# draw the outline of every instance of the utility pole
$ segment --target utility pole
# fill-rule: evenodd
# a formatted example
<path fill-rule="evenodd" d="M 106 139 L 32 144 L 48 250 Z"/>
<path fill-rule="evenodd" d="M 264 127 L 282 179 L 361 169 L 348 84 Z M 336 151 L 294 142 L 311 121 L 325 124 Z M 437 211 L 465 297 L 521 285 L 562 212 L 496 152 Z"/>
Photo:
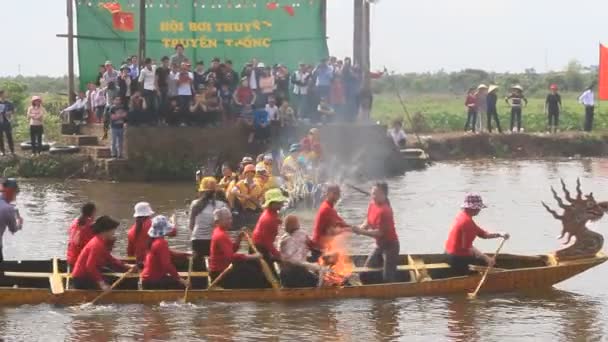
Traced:
<path fill-rule="evenodd" d="M 353 0 L 354 2 L 353 31 L 353 64 L 361 65 L 362 55 L 361 57 L 362 45 L 361 35 L 362 27 L 361 28 L 362 21 L 362 0 Z"/>
<path fill-rule="evenodd" d="M 354 0 L 354 22 L 353 57 L 354 63 L 359 65 L 362 73 L 362 81 L 360 94 L 361 96 L 361 109 L 362 119 L 366 121 L 369 119 L 369 112 L 371 108 L 371 91 L 370 68 L 370 47 L 371 43 L 370 34 L 370 2 L 367 0 Z"/>
<path fill-rule="evenodd" d="M 138 59 L 141 66 L 145 58 L 146 42 L 146 4 L 146 0 L 139 0 L 139 38 Z"/>
<path fill-rule="evenodd" d="M 68 83 L 68 94 L 69 102 L 71 103 L 75 101 L 76 94 L 75 93 L 75 84 L 74 61 L 74 32 L 73 23 L 74 19 L 73 12 L 73 6 L 74 0 L 67 0 L 67 10 L 68 32 Z"/>

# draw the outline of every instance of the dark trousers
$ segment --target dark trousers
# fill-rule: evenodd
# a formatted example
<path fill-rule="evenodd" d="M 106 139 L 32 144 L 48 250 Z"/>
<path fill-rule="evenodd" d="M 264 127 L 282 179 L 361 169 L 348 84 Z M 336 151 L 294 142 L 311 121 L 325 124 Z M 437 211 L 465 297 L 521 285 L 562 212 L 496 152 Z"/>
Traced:
<path fill-rule="evenodd" d="M 383 279 L 385 283 L 395 282 L 396 277 L 400 246 L 398 241 L 385 243 L 381 246 L 376 247 L 369 256 L 365 263 L 365 267 L 383 267 Z"/>
<path fill-rule="evenodd" d="M 487 124 L 488 132 L 492 133 L 492 119 L 494 119 L 495 120 L 497 129 L 499 133 L 502 133 L 502 128 L 501 130 L 500 122 L 498 117 L 498 113 L 496 111 L 492 111 L 488 110 L 487 115 Z"/>
<path fill-rule="evenodd" d="M 179 282 L 177 280 L 170 277 L 166 276 L 157 281 L 150 281 L 142 280 L 142 288 L 145 290 L 167 290 L 184 289 L 184 286 Z"/>
<path fill-rule="evenodd" d="M 259 261 L 255 260 L 240 262 L 234 262 L 232 270 L 228 272 L 218 285 L 226 289 L 253 289 L 268 288 L 269 286 L 259 266 Z M 222 272 L 210 271 L 210 277 L 213 282 Z"/>
<path fill-rule="evenodd" d="M 594 114 L 594 106 L 585 106 L 585 112 L 584 131 L 587 132 L 591 132 L 593 128 Z"/>
<path fill-rule="evenodd" d="M 192 100 L 192 96 L 184 95 L 180 95 L 177 100 L 179 108 L 180 117 L 178 121 L 181 123 L 187 123 L 189 115 L 190 115 L 190 108 L 189 108 Z"/>
<path fill-rule="evenodd" d="M 312 273 L 304 267 L 298 266 L 284 266 L 281 270 L 280 278 L 281 280 L 281 285 L 286 288 L 295 288 L 316 287 L 318 283 L 318 277 Z"/>
<path fill-rule="evenodd" d="M 150 90 L 144 90 L 143 95 L 147 105 L 147 110 L 148 114 L 145 123 L 155 125 L 158 121 L 158 114 L 157 95 L 156 91 Z"/>
<path fill-rule="evenodd" d="M 469 269 L 469 265 L 480 265 L 484 266 L 486 265 L 484 261 L 474 256 L 459 256 L 448 254 L 446 254 L 448 258 L 447 262 L 450 266 L 452 272 L 451 276 L 465 276 L 474 273 Z"/>
<path fill-rule="evenodd" d="M 551 110 L 548 114 L 548 125 L 551 129 L 552 126 L 558 127 L 556 126 L 559 126 L 559 112 L 557 111 L 553 112 Z"/>
<path fill-rule="evenodd" d="M 211 240 L 191 240 L 192 246 L 193 268 L 194 271 L 207 271 L 204 263 L 204 257 L 209 256 L 210 250 Z"/>
<path fill-rule="evenodd" d="M 4 154 L 5 153 L 4 136 L 6 134 L 6 138 L 10 152 L 14 154 L 14 146 L 11 123 L 0 123 L 0 152 Z"/>
<path fill-rule="evenodd" d="M 166 88 L 162 88 L 162 87 L 158 90 L 160 90 L 159 107 L 159 113 L 158 118 L 161 119 L 165 119 L 161 116 L 165 116 L 166 114 L 169 110 L 169 106 L 168 89 Z"/>
<path fill-rule="evenodd" d="M 3 265 L 3 254 L 2 247 L 0 244 L 0 278 L 4 276 Z"/>
<path fill-rule="evenodd" d="M 470 109 L 468 110 L 467 119 L 464 128 L 465 133 L 469 130 L 469 126 L 473 132 L 476 132 L 477 112 L 475 109 Z"/>
<path fill-rule="evenodd" d="M 94 281 L 86 278 L 72 278 L 72 280 L 71 280 L 73 288 L 81 290 L 98 290 L 100 289 L 98 284 Z"/>
<path fill-rule="evenodd" d="M 266 262 L 271 270 L 275 278 L 278 279 L 278 275 L 276 272 L 275 268 L 273 267 L 275 260 L 275 259 L 271 254 L 269 250 L 268 250 L 263 246 L 256 244 L 255 246 L 262 257 Z"/>
<path fill-rule="evenodd" d="M 33 154 L 40 154 L 42 151 L 42 144 L 43 126 L 41 125 L 30 125 L 30 135 L 32 151 Z"/>
<path fill-rule="evenodd" d="M 512 132 L 515 127 L 517 127 L 517 131 L 520 132 L 521 128 L 522 114 L 522 108 L 520 107 L 512 107 L 511 110 L 511 123 L 510 128 Z"/>

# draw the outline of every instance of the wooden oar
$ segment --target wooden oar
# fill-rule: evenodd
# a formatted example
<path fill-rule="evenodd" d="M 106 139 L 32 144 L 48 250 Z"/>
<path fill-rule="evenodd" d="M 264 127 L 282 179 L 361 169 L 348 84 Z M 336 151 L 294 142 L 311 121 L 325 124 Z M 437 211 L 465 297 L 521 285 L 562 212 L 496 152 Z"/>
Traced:
<path fill-rule="evenodd" d="M 278 281 L 274 275 L 265 259 L 261 256 L 259 260 L 263 272 L 267 280 L 271 285 L 273 289 L 279 289 L 280 286 Z M 260 254 L 253 242 L 247 230 L 243 229 L 242 231 L 245 236 L 250 247 L 256 254 Z"/>
<path fill-rule="evenodd" d="M 65 291 L 63 284 L 63 280 L 61 275 L 59 272 L 58 261 L 58 257 L 54 257 L 52 262 L 53 264 L 53 272 L 51 276 L 49 278 L 51 291 L 53 295 L 56 295 L 63 294 Z"/>
<path fill-rule="evenodd" d="M 485 282 L 487 276 L 493 268 L 495 266 L 493 265 L 489 267 L 488 266 L 480 282 L 477 287 L 473 293 L 468 293 L 468 297 L 472 299 L 476 297 L 480 289 Z M 506 241 L 507 240 L 503 238 L 499 246 L 494 255 L 495 260 L 503 246 Z"/>
<path fill-rule="evenodd" d="M 346 184 L 347 186 L 356 191 L 362 194 L 369 196 L 371 196 L 371 193 L 360 188 L 351 184 Z"/>
<path fill-rule="evenodd" d="M 90 302 L 86 304 L 91 305 L 93 305 L 108 294 L 116 287 L 125 279 L 126 279 L 129 274 L 133 272 L 137 269 L 137 265 L 134 265 L 118 279 L 112 284 L 110 288 L 99 295 L 94 299 Z"/>
<path fill-rule="evenodd" d="M 233 266 L 232 262 L 221 274 L 216 277 L 212 283 L 208 286 L 207 290 L 211 290 L 217 286 L 228 273 L 232 270 Z"/>
<path fill-rule="evenodd" d="M 188 269 L 187 284 L 184 295 L 183 302 L 186 303 L 187 301 L 189 288 L 191 287 L 191 277 L 193 265 L 193 261 L 194 257 L 190 255 Z"/>

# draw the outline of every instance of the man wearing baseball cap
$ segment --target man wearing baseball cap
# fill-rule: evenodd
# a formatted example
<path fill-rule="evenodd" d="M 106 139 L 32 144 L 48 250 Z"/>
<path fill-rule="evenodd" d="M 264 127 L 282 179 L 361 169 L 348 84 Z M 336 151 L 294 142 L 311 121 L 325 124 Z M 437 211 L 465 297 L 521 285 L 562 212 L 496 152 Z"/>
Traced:
<path fill-rule="evenodd" d="M 20 216 L 18 210 L 11 203 L 14 201 L 19 190 L 15 179 L 9 178 L 2 183 L 2 193 L 0 196 L 0 276 L 4 275 L 2 265 L 3 260 L 2 245 L 2 238 L 4 233 L 7 228 L 13 234 L 22 229 L 23 220 Z"/>
<path fill-rule="evenodd" d="M 448 257 L 448 261 L 455 276 L 461 276 L 470 274 L 469 265 L 484 265 L 493 266 L 495 263 L 495 258 L 491 258 L 473 246 L 473 242 L 477 236 L 484 239 L 504 238 L 509 239 L 509 233 L 491 233 L 481 228 L 473 221 L 473 217 L 478 215 L 482 209 L 486 207 L 480 195 L 474 194 L 468 194 L 465 198 L 464 202 L 461 207 L 462 209 L 457 215 L 451 228 L 445 246 L 445 251 Z"/>

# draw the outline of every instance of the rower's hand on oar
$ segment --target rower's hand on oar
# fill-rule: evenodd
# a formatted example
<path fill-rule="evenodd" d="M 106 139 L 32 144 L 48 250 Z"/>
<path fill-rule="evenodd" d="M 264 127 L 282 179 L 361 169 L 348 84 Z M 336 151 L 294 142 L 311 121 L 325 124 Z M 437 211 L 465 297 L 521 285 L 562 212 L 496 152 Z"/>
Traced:
<path fill-rule="evenodd" d="M 185 287 L 183 288 L 190 288 L 190 281 L 189 281 L 185 279 L 180 279 L 182 278 L 179 279 L 180 283 Z"/>
<path fill-rule="evenodd" d="M 511 239 L 510 238 L 510 234 L 508 233 L 501 233 L 501 237 L 505 240 Z"/>
<path fill-rule="evenodd" d="M 104 292 L 110 291 L 111 287 L 104 281 L 100 281 L 98 284 L 101 290 Z"/>
<path fill-rule="evenodd" d="M 256 254 L 251 254 L 247 256 L 247 259 L 250 260 L 257 260 L 261 259 L 261 255 L 258 253 L 254 253 Z"/>
<path fill-rule="evenodd" d="M 494 257 L 490 257 L 486 255 L 484 259 L 488 267 L 494 267 L 495 263 L 496 262 Z"/>

